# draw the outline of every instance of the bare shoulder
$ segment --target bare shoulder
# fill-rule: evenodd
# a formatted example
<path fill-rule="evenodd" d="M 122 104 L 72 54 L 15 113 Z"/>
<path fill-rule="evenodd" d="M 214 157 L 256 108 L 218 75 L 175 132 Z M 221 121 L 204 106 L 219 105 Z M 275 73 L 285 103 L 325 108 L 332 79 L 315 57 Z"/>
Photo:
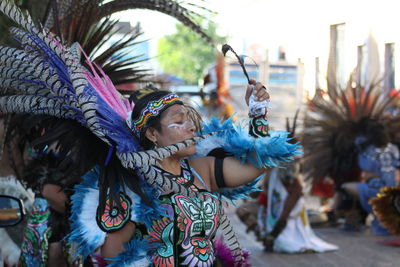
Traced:
<path fill-rule="evenodd" d="M 211 167 L 211 163 L 212 163 L 214 158 L 212 157 L 196 157 L 198 158 L 193 158 L 189 160 L 190 165 L 191 167 L 196 169 L 197 171 L 197 168 L 204 168 Z"/>
<path fill-rule="evenodd" d="M 191 167 L 192 168 L 198 173 L 211 189 L 212 187 L 212 178 L 211 174 L 213 173 L 213 167 L 214 157 L 200 157 L 198 158 L 194 158 L 189 160 L 189 163 Z"/>

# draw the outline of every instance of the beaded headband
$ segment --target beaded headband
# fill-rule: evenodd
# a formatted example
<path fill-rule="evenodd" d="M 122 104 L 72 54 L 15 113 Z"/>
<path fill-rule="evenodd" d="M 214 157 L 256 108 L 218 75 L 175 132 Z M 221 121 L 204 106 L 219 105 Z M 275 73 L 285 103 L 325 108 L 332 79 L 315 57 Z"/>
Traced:
<path fill-rule="evenodd" d="M 178 95 L 172 93 L 165 96 L 158 100 L 151 101 L 147 104 L 146 108 L 143 109 L 138 119 L 132 122 L 131 128 L 132 128 L 135 133 L 139 136 L 140 132 L 140 129 L 146 124 L 149 119 L 149 118 L 157 116 L 161 113 L 164 109 L 172 104 L 181 104 L 183 103 L 181 99 L 180 99 Z"/>

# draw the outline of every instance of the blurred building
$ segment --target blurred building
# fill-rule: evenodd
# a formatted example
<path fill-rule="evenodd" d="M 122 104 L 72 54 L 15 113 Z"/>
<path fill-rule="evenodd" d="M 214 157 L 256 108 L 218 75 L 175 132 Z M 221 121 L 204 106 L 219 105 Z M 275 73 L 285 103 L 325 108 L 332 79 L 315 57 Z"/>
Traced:
<path fill-rule="evenodd" d="M 303 87 L 304 67 L 302 61 L 294 62 L 287 62 L 285 56 L 285 51 L 280 47 L 278 61 L 273 62 L 266 60 L 255 62 L 246 62 L 250 60 L 245 59 L 245 66 L 250 77 L 267 85 L 271 98 L 269 117 L 271 128 L 277 130 L 285 130 L 286 118 L 293 118 L 297 109 L 301 108 L 303 104 Z M 247 107 L 244 98 L 247 82 L 240 65 L 236 62 L 226 62 L 225 75 L 229 92 L 233 99 L 234 112 L 240 118 L 247 118 Z"/>

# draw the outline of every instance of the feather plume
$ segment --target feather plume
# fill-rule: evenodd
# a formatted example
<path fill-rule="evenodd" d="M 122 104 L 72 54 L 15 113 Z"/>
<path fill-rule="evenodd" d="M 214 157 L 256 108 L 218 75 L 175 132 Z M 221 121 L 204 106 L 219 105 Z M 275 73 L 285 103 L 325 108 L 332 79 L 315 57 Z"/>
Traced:
<path fill-rule="evenodd" d="M 273 167 L 277 166 L 281 163 L 291 161 L 294 156 L 301 153 L 299 144 L 292 144 L 288 143 L 288 133 L 279 131 L 271 131 L 270 136 L 262 138 L 252 138 L 243 127 L 239 127 L 233 123 L 231 118 L 222 123 L 217 118 L 213 117 L 208 124 L 204 124 L 203 133 L 216 132 L 213 136 L 208 138 L 213 141 L 199 142 L 197 146 L 197 151 L 204 153 L 216 147 L 210 144 L 210 142 L 223 145 L 224 150 L 232 154 L 242 162 L 248 162 L 259 168 L 268 167 Z M 208 153 L 201 155 L 197 153 L 198 156 L 204 156 Z"/>
<path fill-rule="evenodd" d="M 400 186 L 393 187 L 385 187 L 381 188 L 377 196 L 369 201 L 372 206 L 374 212 L 377 216 L 381 224 L 385 227 L 392 233 L 396 235 L 400 235 Z"/>
<path fill-rule="evenodd" d="M 224 198 L 228 199 L 236 206 L 234 202 L 235 200 L 244 199 L 249 199 L 248 195 L 254 192 L 263 191 L 257 185 L 260 180 L 265 176 L 261 174 L 261 176 L 249 183 L 239 187 L 233 188 L 223 188 L 219 190 L 218 189 L 218 193 L 222 195 Z"/>
<path fill-rule="evenodd" d="M 393 105 L 394 97 L 383 95 L 378 82 L 372 83 L 368 86 L 362 86 L 350 78 L 346 88 L 343 89 L 329 84 L 327 93 L 318 89 L 315 97 L 309 102 L 309 110 L 307 110 L 304 121 L 304 131 L 302 137 L 302 142 L 305 153 L 303 164 L 304 170 L 307 170 L 308 177 L 315 180 L 321 177 L 331 176 L 337 184 L 346 182 L 341 179 L 347 175 L 344 175 L 357 169 L 357 150 L 355 146 L 355 138 L 366 133 L 365 125 L 369 121 L 375 121 L 388 126 L 390 132 L 395 132 L 400 125 L 400 115 L 388 117 L 385 111 Z"/>

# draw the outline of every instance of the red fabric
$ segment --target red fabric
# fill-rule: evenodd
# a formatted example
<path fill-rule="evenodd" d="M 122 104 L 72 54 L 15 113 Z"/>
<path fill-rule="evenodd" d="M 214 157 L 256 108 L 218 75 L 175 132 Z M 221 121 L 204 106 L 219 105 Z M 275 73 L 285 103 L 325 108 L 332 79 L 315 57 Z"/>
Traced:
<path fill-rule="evenodd" d="M 265 192 L 263 191 L 261 191 L 258 197 L 258 202 L 259 204 L 265 206 L 266 208 L 267 204 L 267 197 Z"/>
<path fill-rule="evenodd" d="M 379 244 L 389 246 L 400 246 L 400 239 L 393 239 L 391 240 L 386 240 L 378 241 Z"/>
<path fill-rule="evenodd" d="M 324 181 L 326 180 L 322 177 L 318 179 L 316 183 L 314 183 L 311 190 L 311 194 L 315 196 L 317 196 L 329 198 L 333 197 L 334 193 L 334 186 L 333 184 L 326 181 Z"/>

